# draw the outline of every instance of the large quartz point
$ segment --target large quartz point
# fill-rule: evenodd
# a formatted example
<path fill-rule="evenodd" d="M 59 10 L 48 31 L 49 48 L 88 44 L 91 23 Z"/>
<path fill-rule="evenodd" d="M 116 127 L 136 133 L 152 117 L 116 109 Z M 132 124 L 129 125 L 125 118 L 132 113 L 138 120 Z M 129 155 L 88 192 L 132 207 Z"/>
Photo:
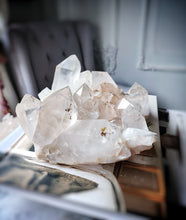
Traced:
<path fill-rule="evenodd" d="M 122 144 L 121 135 L 121 128 L 105 120 L 99 119 L 101 120 L 78 120 L 75 124 L 65 131 L 61 133 L 57 139 L 50 145 L 46 146 L 43 150 L 43 152 L 41 148 L 36 146 L 36 151 L 40 157 L 48 160 L 53 163 L 78 164 L 88 164 L 107 163 L 111 163 L 117 160 L 122 160 L 130 157 L 131 154 L 128 148 Z"/>
<path fill-rule="evenodd" d="M 62 62 L 56 66 L 55 75 L 54 73 L 54 78 L 52 86 L 52 90 L 56 91 L 67 86 L 69 86 L 72 92 L 73 92 L 77 89 L 76 84 L 77 80 L 79 79 L 80 73 L 81 68 L 80 63 L 78 59 L 75 55 L 72 55 L 66 59 Z"/>
<path fill-rule="evenodd" d="M 50 161 L 51 163 L 74 164 L 86 164 L 109 163 L 127 159 L 133 154 L 137 154 L 144 150 L 151 148 L 156 139 L 155 133 L 149 131 L 147 125 L 145 118 L 149 114 L 148 97 L 148 91 L 136 82 L 129 90 L 128 93 L 124 93 L 116 84 L 107 72 L 93 71 L 88 71 L 81 72 L 80 62 L 76 56 L 72 55 L 56 66 L 52 88 L 46 88 L 38 94 L 40 100 L 30 95 L 25 95 L 20 104 L 17 105 L 16 111 L 19 122 L 24 130 L 35 146 L 36 155 L 40 158 Z"/>
<path fill-rule="evenodd" d="M 71 92 L 68 86 L 66 88 L 59 90 L 48 97 L 42 102 L 35 98 L 29 95 L 24 95 L 22 102 L 16 106 L 16 111 L 19 121 L 25 132 L 32 141 L 36 144 L 40 146 L 44 146 L 51 143 L 62 131 L 66 129 L 70 126 L 76 121 L 77 117 L 77 108 L 72 96 Z"/>

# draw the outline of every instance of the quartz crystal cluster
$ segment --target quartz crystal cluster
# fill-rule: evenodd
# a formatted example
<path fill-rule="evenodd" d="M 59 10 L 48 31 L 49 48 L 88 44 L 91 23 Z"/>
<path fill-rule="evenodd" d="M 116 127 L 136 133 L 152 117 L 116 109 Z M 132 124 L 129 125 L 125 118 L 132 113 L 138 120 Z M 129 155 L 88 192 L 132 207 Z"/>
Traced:
<path fill-rule="evenodd" d="M 152 147 L 152 143 L 156 141 L 156 134 L 148 130 L 145 118 L 149 115 L 148 96 L 148 92 L 136 82 L 126 94 L 119 88 L 107 72 L 89 71 L 81 72 L 80 62 L 74 54 L 56 66 L 52 89 L 46 88 L 38 94 L 40 100 L 30 95 L 26 94 L 16 108 L 16 111 L 19 122 L 27 135 L 34 144 L 36 155 L 40 158 L 47 160 L 52 163 L 59 163 L 72 165 L 77 164 L 87 164 L 110 163 L 129 158 L 133 154 L 137 154 Z"/>

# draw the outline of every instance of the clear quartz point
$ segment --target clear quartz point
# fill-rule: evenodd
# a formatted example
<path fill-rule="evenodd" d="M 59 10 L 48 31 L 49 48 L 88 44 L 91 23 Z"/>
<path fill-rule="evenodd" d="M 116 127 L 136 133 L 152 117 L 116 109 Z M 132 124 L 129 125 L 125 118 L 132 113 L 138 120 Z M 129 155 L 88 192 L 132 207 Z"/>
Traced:
<path fill-rule="evenodd" d="M 122 139 L 125 144 L 130 150 L 132 154 L 139 154 L 140 152 L 151 148 L 153 143 L 156 141 L 156 133 L 149 131 L 136 128 L 128 128 L 124 130 L 122 134 Z"/>
<path fill-rule="evenodd" d="M 55 74 L 54 75 L 54 79 L 52 85 L 52 90 L 56 91 L 67 86 L 69 86 L 72 92 L 74 92 L 76 89 L 76 81 L 79 79 L 80 75 L 81 68 L 80 63 L 78 59 L 75 55 L 72 55 L 66 59 L 62 62 L 56 66 Z"/>
<path fill-rule="evenodd" d="M 77 108 L 72 96 L 71 92 L 68 86 L 66 88 L 59 90 L 48 97 L 42 102 L 35 98 L 31 96 L 26 95 L 23 99 L 21 103 L 17 105 L 16 112 L 21 125 L 30 139 L 39 146 L 43 146 L 49 144 L 64 130 L 70 126 L 76 121 L 77 117 Z M 32 102 L 35 105 L 31 106 Z"/>
<path fill-rule="evenodd" d="M 41 101 L 34 97 L 30 95 L 26 94 L 24 96 L 19 104 L 17 104 L 16 108 L 16 112 L 18 120 L 23 129 L 29 138 L 32 140 L 37 126 L 39 115 L 39 110 L 41 106 Z"/>
<path fill-rule="evenodd" d="M 79 120 L 92 119 L 96 119 L 99 117 L 98 106 L 94 99 L 94 95 L 92 90 L 89 88 L 87 84 L 83 84 L 80 88 L 73 96 L 75 101 L 77 105 L 78 111 L 78 118 Z"/>
<path fill-rule="evenodd" d="M 147 124 L 145 119 L 144 116 L 131 105 L 130 105 L 125 109 L 120 110 L 121 114 L 122 127 L 125 129 L 128 128 L 137 128 L 145 130 L 148 130 Z"/>
<path fill-rule="evenodd" d="M 128 93 L 128 95 L 126 95 L 126 99 L 134 105 L 137 110 L 141 112 L 142 115 L 147 117 L 149 114 L 148 96 L 148 93 L 146 89 L 136 82 L 135 82 L 129 90 Z"/>

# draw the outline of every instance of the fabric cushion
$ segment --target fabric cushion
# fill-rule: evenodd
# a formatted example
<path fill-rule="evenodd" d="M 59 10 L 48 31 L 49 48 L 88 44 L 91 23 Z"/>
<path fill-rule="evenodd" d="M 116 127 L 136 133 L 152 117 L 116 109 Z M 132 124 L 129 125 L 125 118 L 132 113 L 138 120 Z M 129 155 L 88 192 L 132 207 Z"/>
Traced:
<path fill-rule="evenodd" d="M 69 56 L 73 54 L 76 54 L 82 65 L 82 70 L 88 69 L 93 71 L 94 67 L 93 45 L 92 38 L 92 30 L 90 24 L 83 22 L 35 22 L 37 23 L 17 24 L 11 25 L 9 29 L 10 47 L 9 58 L 13 80 L 20 99 L 26 93 L 37 96 L 38 92 L 47 86 L 50 88 L 52 83 L 54 73 L 56 65 Z"/>

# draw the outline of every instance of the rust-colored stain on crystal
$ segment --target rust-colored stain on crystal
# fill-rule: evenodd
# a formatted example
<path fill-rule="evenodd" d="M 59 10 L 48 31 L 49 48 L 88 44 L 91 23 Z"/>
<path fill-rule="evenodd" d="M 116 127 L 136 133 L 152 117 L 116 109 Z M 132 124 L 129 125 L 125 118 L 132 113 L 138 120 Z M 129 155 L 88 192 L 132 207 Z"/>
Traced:
<path fill-rule="evenodd" d="M 105 132 L 106 128 L 106 127 L 102 128 L 101 129 L 101 136 L 106 136 L 107 132 Z"/>

